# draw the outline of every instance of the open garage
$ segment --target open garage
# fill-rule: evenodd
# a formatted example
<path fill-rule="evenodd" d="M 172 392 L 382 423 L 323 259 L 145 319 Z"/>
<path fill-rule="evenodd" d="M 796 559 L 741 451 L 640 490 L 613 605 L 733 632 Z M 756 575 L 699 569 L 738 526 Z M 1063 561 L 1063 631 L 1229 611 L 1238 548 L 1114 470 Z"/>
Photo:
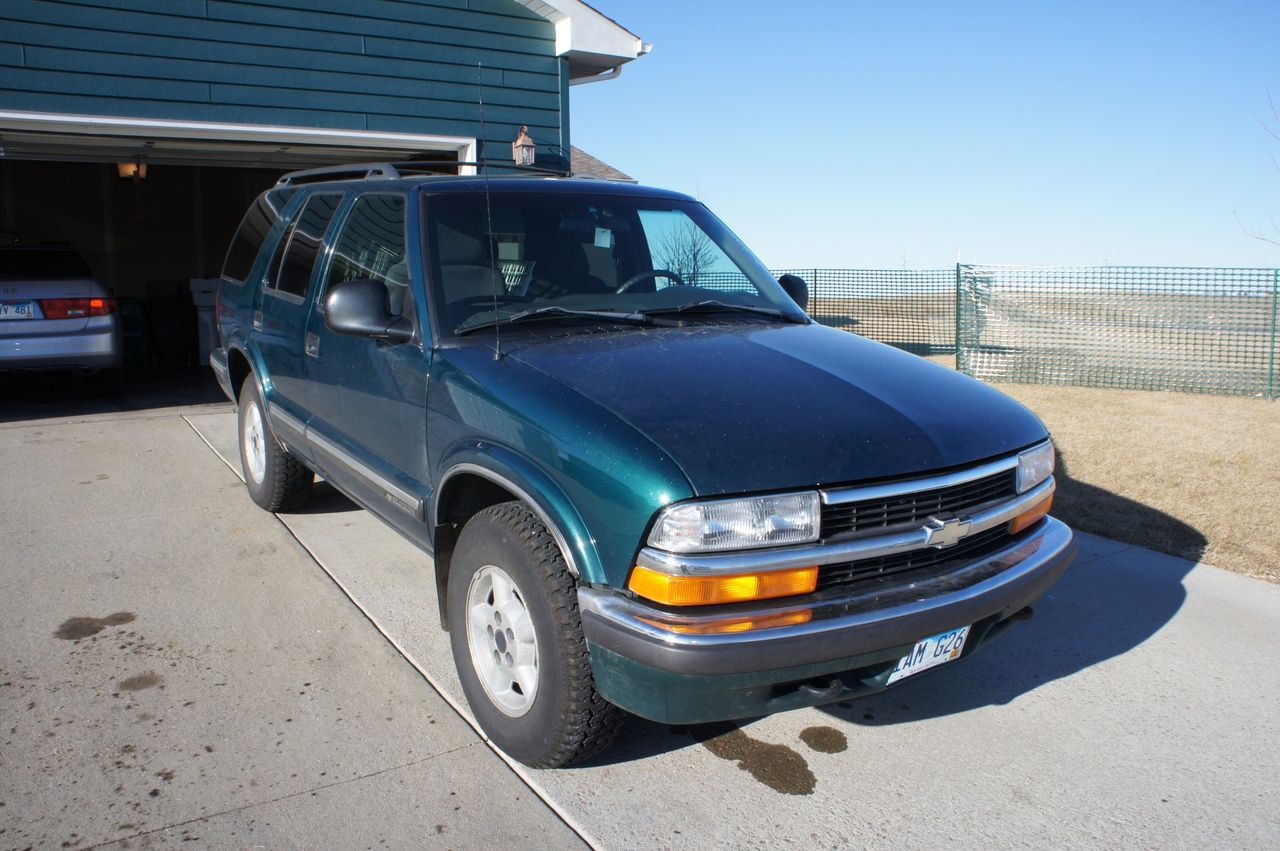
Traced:
<path fill-rule="evenodd" d="M 525 126 L 536 144 L 539 165 L 569 168 L 568 86 L 616 76 L 618 67 L 649 49 L 637 37 L 580 2 L 492 0 L 455 8 L 429 3 L 289 2 L 51 2 L 32 0 L 0 7 L 0 245 L 63 245 L 72 248 L 119 301 L 127 368 L 190 365 L 201 360 L 197 305 L 208 302 L 200 282 L 217 276 L 229 240 L 250 200 L 289 170 L 341 162 L 510 160 L 512 141 Z"/>

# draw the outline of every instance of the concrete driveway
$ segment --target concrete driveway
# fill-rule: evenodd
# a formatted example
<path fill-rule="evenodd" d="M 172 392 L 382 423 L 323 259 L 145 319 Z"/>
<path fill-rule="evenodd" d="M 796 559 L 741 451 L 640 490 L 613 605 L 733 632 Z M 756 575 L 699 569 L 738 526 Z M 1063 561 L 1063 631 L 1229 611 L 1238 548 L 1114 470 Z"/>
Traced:
<path fill-rule="evenodd" d="M 741 724 L 678 729 L 633 720 L 618 747 L 587 767 L 533 772 L 504 762 L 472 731 L 436 611 L 427 558 L 337 493 L 323 488 L 305 511 L 276 517 L 253 507 L 239 482 L 231 405 L 205 405 L 0 425 L 0 552 L 8 590 L 0 602 L 0 705 L 6 722 L 0 761 L 0 846 L 86 847 L 122 840 L 289 847 L 571 845 L 583 841 L 611 848 L 1044 846 L 1273 847 L 1280 841 L 1279 746 L 1280 669 L 1270 657 L 1280 634 L 1280 588 L 1087 535 L 1076 565 L 1027 623 L 978 656 L 871 698 Z"/>

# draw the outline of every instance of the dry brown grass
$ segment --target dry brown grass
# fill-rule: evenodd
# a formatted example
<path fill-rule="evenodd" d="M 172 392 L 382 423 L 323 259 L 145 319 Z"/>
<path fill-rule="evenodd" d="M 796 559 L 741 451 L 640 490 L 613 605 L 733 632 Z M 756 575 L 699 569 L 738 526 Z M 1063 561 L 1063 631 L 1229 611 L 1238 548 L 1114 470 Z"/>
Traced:
<path fill-rule="evenodd" d="M 1052 432 L 1061 457 L 1060 488 L 1053 512 L 1075 528 L 1280 583 L 1280 540 L 1272 520 L 1280 503 L 1280 403 L 1258 399 L 1041 385 L 999 384 L 999 388 L 1036 411 Z"/>

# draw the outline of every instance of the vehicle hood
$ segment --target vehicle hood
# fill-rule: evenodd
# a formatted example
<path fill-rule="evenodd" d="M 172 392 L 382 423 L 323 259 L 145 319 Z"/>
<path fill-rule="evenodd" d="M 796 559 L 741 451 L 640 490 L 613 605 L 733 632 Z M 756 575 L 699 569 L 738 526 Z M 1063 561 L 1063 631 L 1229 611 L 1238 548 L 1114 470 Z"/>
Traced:
<path fill-rule="evenodd" d="M 642 329 L 605 333 L 577 333 L 511 345 L 505 354 L 596 403 L 643 434 L 680 467 L 698 495 L 758 492 L 882 479 L 942 470 L 1009 454 L 1045 438 L 1046 428 L 1026 408 L 996 390 L 943 366 L 850 333 L 819 326 L 732 325 Z"/>

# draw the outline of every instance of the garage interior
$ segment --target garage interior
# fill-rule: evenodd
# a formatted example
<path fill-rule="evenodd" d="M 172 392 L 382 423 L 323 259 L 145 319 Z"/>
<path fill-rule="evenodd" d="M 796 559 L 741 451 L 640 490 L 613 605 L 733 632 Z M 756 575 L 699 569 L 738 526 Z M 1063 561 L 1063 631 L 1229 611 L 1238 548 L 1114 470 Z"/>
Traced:
<path fill-rule="evenodd" d="M 130 372 L 197 365 L 207 361 L 209 326 L 202 342 L 199 327 L 212 319 L 200 318 L 196 305 L 209 306 L 209 281 L 219 275 L 226 248 L 251 200 L 289 170 L 343 162 L 411 159 L 456 162 L 463 151 L 311 145 L 303 146 L 277 142 L 170 139 L 152 135 L 134 137 L 4 132 L 0 137 L 0 244 L 65 244 L 81 255 L 99 281 L 117 295 L 125 337 L 125 368 Z"/>

